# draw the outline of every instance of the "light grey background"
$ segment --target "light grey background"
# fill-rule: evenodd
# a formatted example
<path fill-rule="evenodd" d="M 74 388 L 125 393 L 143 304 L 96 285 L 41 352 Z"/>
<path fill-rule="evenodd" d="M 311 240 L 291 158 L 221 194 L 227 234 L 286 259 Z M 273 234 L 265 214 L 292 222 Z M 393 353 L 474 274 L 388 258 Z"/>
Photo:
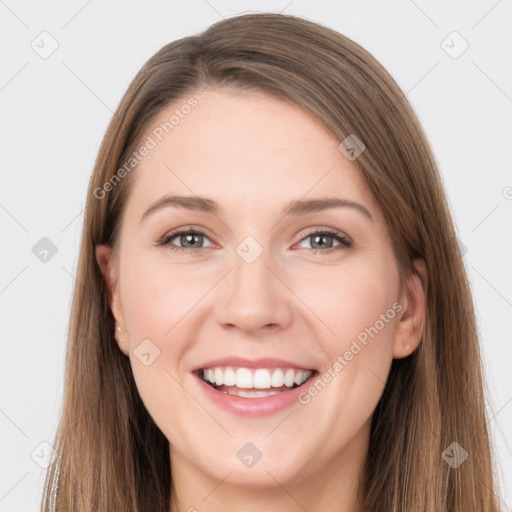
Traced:
<path fill-rule="evenodd" d="M 507 510 L 512 508 L 512 326 L 512 279 L 510 269 L 512 258 L 512 152 L 512 2 L 508 0 L 434 2 L 405 0 L 388 2 L 370 1 L 245 1 L 223 0 L 102 2 L 98 0 L 49 2 L 0 0 L 1 67 L 0 72 L 1 165 L 0 212 L 2 243 L 0 276 L 1 338 L 0 373 L 0 512 L 37 511 L 45 472 L 40 466 L 48 455 L 53 437 L 63 392 L 63 368 L 67 328 L 87 185 L 102 135 L 129 82 L 145 61 L 167 42 L 198 32 L 216 21 L 242 12 L 277 11 L 303 16 L 336 29 L 365 47 L 389 70 L 406 93 L 428 135 L 440 167 L 461 242 L 466 247 L 465 262 L 471 280 L 478 316 L 489 391 L 490 421 Z M 50 238 L 58 252 L 42 263 L 31 250 L 42 237 Z M 53 44 L 59 44 L 55 52 L 48 56 Z"/>

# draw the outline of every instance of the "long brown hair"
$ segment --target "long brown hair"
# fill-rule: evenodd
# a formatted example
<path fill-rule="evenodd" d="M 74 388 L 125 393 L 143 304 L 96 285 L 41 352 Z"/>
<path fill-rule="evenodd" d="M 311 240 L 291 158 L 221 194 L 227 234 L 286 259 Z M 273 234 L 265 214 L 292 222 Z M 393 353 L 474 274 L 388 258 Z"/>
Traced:
<path fill-rule="evenodd" d="M 95 257 L 95 247 L 100 243 L 116 248 L 121 217 L 136 167 L 106 193 L 99 193 L 129 158 L 158 111 L 180 98 L 186 98 L 206 87 L 230 87 L 262 91 L 298 105 L 315 115 L 340 142 L 354 134 L 366 147 L 355 162 L 382 209 L 391 232 L 395 254 L 402 276 L 414 271 L 413 258 L 424 258 L 429 276 L 425 330 L 419 348 L 409 357 L 393 360 L 386 387 L 373 416 L 364 483 L 364 511 L 495 512 L 499 509 L 484 399 L 484 383 L 473 301 L 449 208 L 435 159 L 414 111 L 390 74 L 361 46 L 330 28 L 290 15 L 261 13 L 236 16 L 216 23 L 199 35 L 182 38 L 163 47 L 139 71 L 122 99 L 103 138 L 89 187 L 69 330 L 63 409 L 54 444 L 59 456 L 48 469 L 42 510 L 93 512 L 169 512 L 172 483 L 168 441 L 155 424 L 140 399 L 128 360 L 114 342 L 114 324 L 106 286 Z M 469 458 L 457 467 L 447 462 L 447 457 L 467 453 Z"/>

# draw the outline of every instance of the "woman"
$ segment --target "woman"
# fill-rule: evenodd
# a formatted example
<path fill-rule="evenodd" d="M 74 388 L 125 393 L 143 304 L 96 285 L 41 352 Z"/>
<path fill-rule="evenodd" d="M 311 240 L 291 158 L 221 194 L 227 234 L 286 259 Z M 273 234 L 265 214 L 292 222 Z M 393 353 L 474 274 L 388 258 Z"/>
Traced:
<path fill-rule="evenodd" d="M 217 23 L 201 34 L 167 44 L 144 65 L 127 90 L 104 137 L 90 184 L 70 327 L 63 412 L 54 444 L 59 455 L 48 472 L 43 510 L 118 511 L 305 510 L 498 512 L 485 407 L 481 364 L 472 298 L 438 169 L 418 120 L 396 82 L 368 52 L 336 31 L 297 17 L 266 13 L 237 16 Z"/>

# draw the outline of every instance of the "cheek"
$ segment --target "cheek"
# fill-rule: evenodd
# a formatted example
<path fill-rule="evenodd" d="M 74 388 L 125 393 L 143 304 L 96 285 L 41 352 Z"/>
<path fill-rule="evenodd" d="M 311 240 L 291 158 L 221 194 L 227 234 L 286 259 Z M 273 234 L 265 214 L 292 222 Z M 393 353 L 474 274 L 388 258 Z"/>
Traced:
<path fill-rule="evenodd" d="M 125 263 L 121 292 L 126 328 L 129 333 L 129 344 L 130 360 L 134 378 L 141 398 L 151 416 L 171 442 L 186 437 L 186 421 L 171 420 L 170 411 L 188 411 L 192 414 L 201 415 L 197 404 L 183 389 L 184 376 L 180 364 L 194 338 L 194 326 L 190 319 L 196 313 L 198 300 L 206 293 L 208 280 L 195 279 L 195 275 L 181 271 L 176 267 L 172 268 L 168 265 L 151 264 L 134 254 L 133 259 L 127 259 Z M 144 361 L 144 353 L 150 353 L 149 357 Z M 146 365 L 147 359 L 152 362 Z"/>
<path fill-rule="evenodd" d="M 354 341 L 358 341 L 367 353 L 377 352 L 379 354 L 391 348 L 389 342 L 393 337 L 397 315 L 393 305 L 396 298 L 394 286 L 390 281 L 393 277 L 393 272 L 384 272 L 378 262 L 363 262 L 358 266 L 354 265 L 336 269 L 332 267 L 327 270 L 328 276 L 316 275 L 314 279 L 298 282 L 296 286 L 301 288 L 297 293 L 318 317 L 323 322 L 325 335 L 317 337 L 322 341 L 324 352 L 330 355 L 332 361 L 339 355 L 350 349 Z"/>
<path fill-rule="evenodd" d="M 121 286 L 123 309 L 128 331 L 140 337 L 153 337 L 158 340 L 163 340 L 172 337 L 175 327 L 198 303 L 201 298 L 215 282 L 215 278 L 199 266 L 185 268 L 170 264 L 165 258 L 144 258 L 142 254 L 139 258 L 135 255 L 125 263 L 124 278 Z"/>
<path fill-rule="evenodd" d="M 388 279 L 379 269 L 379 264 L 346 270 L 330 271 L 330 279 L 317 279 L 307 295 L 305 285 L 298 293 L 322 321 L 318 329 L 319 334 L 316 338 L 325 357 L 320 373 L 322 382 L 302 395 L 301 402 L 310 410 L 304 426 L 304 436 L 309 428 L 323 428 L 339 434 L 333 442 L 346 443 L 369 418 L 382 394 L 392 360 L 392 349 L 398 318 L 395 287 L 389 285 Z M 327 456 L 330 446 L 324 449 Z M 338 411 L 333 417 L 332 411 Z"/>
<path fill-rule="evenodd" d="M 197 405 L 183 390 L 181 385 L 187 377 L 186 355 L 198 337 L 198 320 L 206 318 L 208 311 L 203 311 L 208 301 L 201 300 L 216 283 L 218 276 L 212 270 L 200 265 L 171 265 L 166 258 L 150 258 L 134 249 L 131 253 L 127 250 L 124 254 L 131 254 L 125 258 L 120 289 L 124 316 L 129 337 L 130 359 L 135 380 L 142 399 L 155 420 L 160 424 L 165 423 L 165 411 L 184 407 L 200 414 L 197 410 Z M 150 352 L 150 361 L 157 354 L 153 362 L 147 367 L 137 358 L 146 352 Z"/>

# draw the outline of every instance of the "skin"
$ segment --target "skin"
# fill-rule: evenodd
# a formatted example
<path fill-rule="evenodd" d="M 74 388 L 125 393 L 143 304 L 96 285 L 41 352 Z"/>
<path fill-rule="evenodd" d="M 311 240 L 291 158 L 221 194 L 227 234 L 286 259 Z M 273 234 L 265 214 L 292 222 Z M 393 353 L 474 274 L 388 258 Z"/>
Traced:
<path fill-rule="evenodd" d="M 120 331 L 119 349 L 129 357 L 140 395 L 153 419 L 169 440 L 174 491 L 179 507 L 172 505 L 171 511 L 275 511 L 359 511 L 357 489 L 368 448 L 371 417 L 383 390 L 392 359 L 406 357 L 418 347 L 424 327 L 427 275 L 423 259 L 414 262 L 418 275 L 410 275 L 402 291 L 389 233 L 382 213 L 355 165 L 338 150 L 339 142 L 314 117 L 294 105 L 261 93 L 211 89 L 194 95 L 199 104 L 146 156 L 135 171 L 133 186 L 122 219 L 118 253 L 113 254 L 107 246 L 97 246 L 97 258 L 111 293 L 111 307 Z M 363 328 L 371 326 L 397 302 L 403 307 L 306 406 L 299 403 L 267 417 L 243 418 L 218 408 L 203 395 L 190 371 L 195 365 L 224 356 L 284 358 L 324 372 L 345 352 Z M 298 216 L 282 215 L 282 208 L 292 200 L 325 197 L 347 198 L 365 206 L 373 216 L 373 223 L 354 208 L 337 208 Z M 166 193 L 205 196 L 221 203 L 223 210 L 218 215 L 169 206 L 141 220 L 143 213 Z M 192 225 L 207 232 L 202 241 L 173 237 L 172 244 L 187 248 L 181 252 L 156 244 L 167 232 Z M 253 237 L 264 251 L 249 265 L 235 250 L 247 236 Z M 264 456 L 251 468 L 245 467 L 235 455 L 248 442 L 255 444 Z M 157 346 L 161 354 L 147 367 L 133 353 L 145 338 Z M 311 234 L 324 228 L 336 229 L 353 242 L 349 249 L 328 235 L 320 249 Z M 186 100 L 161 110 L 146 136 Z"/>

